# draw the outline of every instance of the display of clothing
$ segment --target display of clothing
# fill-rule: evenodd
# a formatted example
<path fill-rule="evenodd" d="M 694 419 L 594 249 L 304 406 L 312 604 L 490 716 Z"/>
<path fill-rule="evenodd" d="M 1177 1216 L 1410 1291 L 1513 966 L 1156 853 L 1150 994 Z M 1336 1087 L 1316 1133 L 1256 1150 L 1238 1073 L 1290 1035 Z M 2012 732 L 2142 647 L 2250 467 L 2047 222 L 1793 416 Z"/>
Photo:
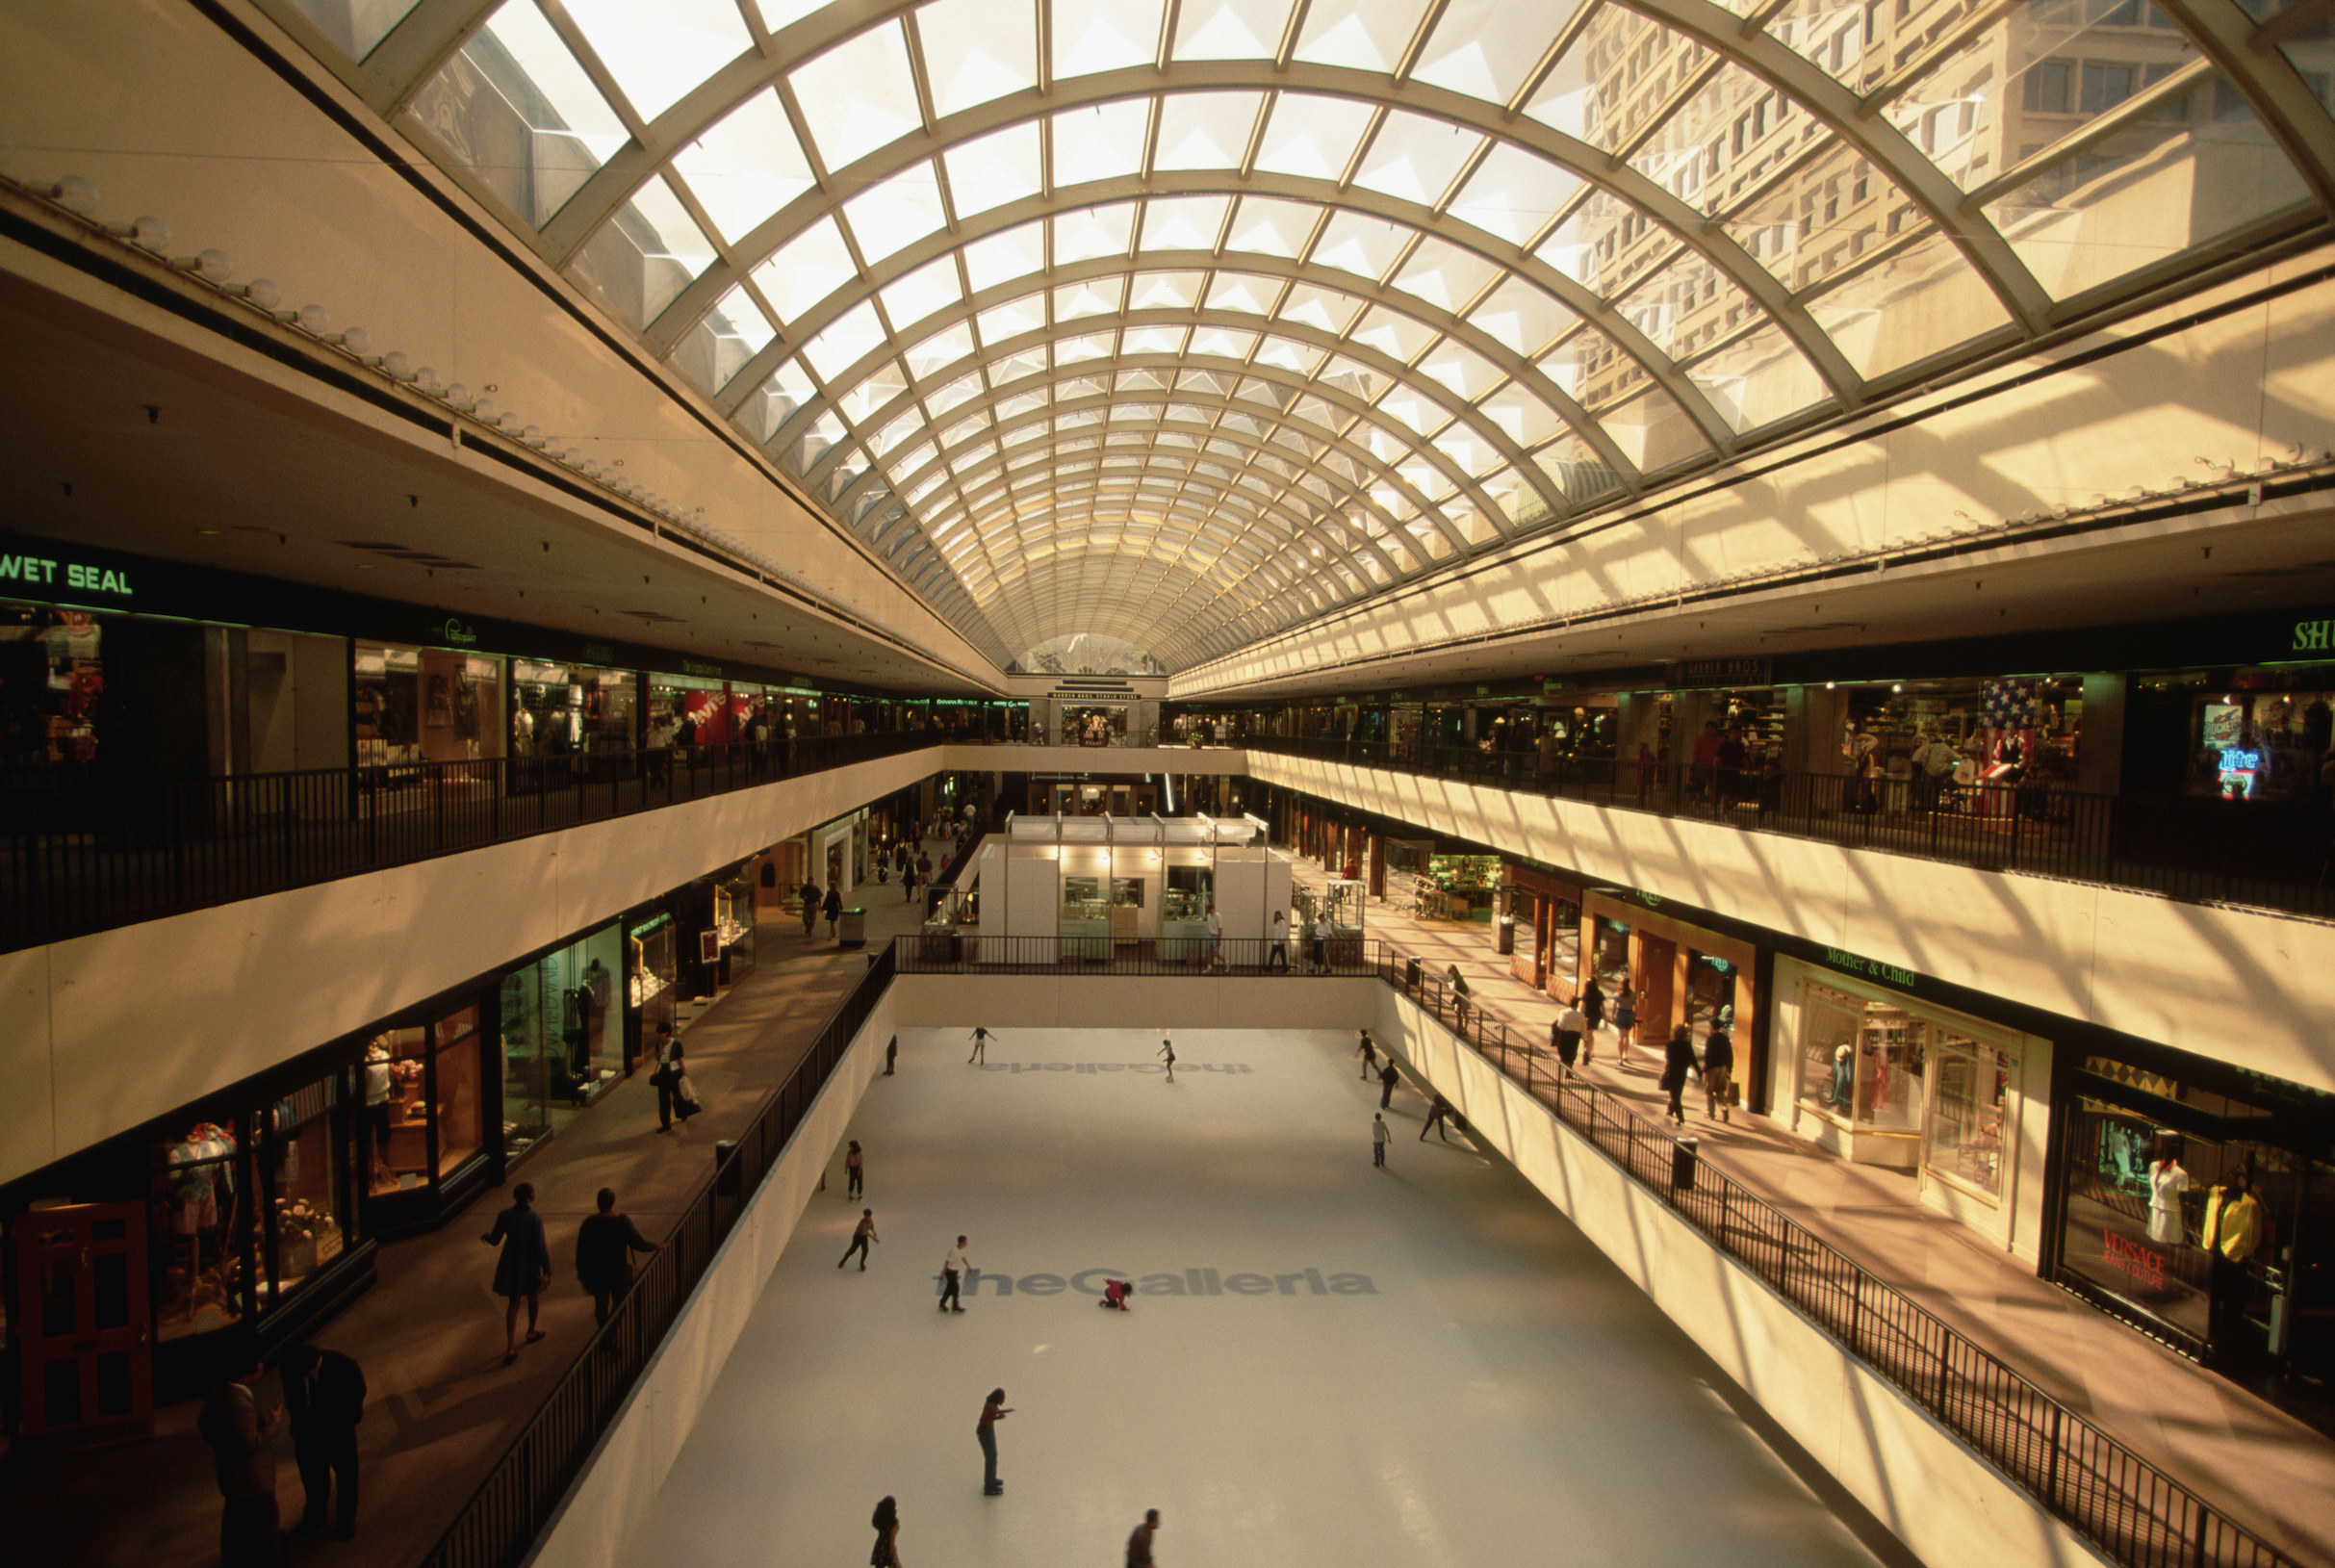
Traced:
<path fill-rule="evenodd" d="M 2184 1239 L 2182 1198 L 2191 1184 L 2188 1173 L 2175 1161 L 2164 1160 L 2151 1165 L 2149 1175 L 2151 1194 L 2148 1232 L 2151 1241 L 2163 1246 L 2178 1246 Z"/>
<path fill-rule="evenodd" d="M 1829 1100 L 1834 1107 L 1846 1111 L 1852 1106 L 1854 1087 L 1854 1056 L 1850 1045 L 1842 1044 L 1836 1048 Z"/>

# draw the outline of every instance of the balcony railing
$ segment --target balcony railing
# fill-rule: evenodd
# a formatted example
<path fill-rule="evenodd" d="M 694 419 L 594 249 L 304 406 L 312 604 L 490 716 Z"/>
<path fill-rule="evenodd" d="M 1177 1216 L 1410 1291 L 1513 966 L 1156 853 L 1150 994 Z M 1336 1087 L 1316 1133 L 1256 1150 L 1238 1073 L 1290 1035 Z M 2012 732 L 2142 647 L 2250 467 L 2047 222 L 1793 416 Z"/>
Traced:
<path fill-rule="evenodd" d="M 1957 784 L 1947 780 L 1776 772 L 1574 758 L 1544 769 L 1533 754 L 1315 738 L 1250 736 L 1244 749 L 1350 766 L 1440 777 L 1503 789 L 1964 864 L 2149 890 L 2186 901 L 2247 905 L 2335 918 L 2334 815 L 2323 805 L 2104 795 L 2040 783 Z"/>
<path fill-rule="evenodd" d="M 1413 959 L 1380 942 L 1333 942 L 1316 974 L 1373 978 L 1405 994 L 1704 1234 L 2117 1562 L 2132 1568 L 2290 1568 L 2292 1562 L 1766 1201 L 1681 1149 L 1679 1142 L 1614 1094 L 1565 1070 L 1551 1050 L 1519 1038 Z M 1117 950 L 1098 959 L 1064 956 L 1057 938 L 985 938 L 985 942 L 1057 943 L 1051 957 L 1036 946 L 1009 950 L 1004 969 L 921 937 L 902 937 L 878 955 L 802 1063 L 692 1199 L 665 1250 L 654 1256 L 585 1351 L 490 1471 L 423 1562 L 423 1568 L 516 1568 L 552 1516 L 743 1210 L 896 974 L 947 972 L 1257 975 L 1272 961 L 1269 943 L 1226 944 L 1219 958 L 1167 963 L 1155 952 Z"/>
<path fill-rule="evenodd" d="M 943 733 L 913 731 L 630 752 L 301 771 L 178 782 L 147 781 L 103 767 L 37 767 L 0 774 L 0 952 L 657 809 L 941 744 Z"/>

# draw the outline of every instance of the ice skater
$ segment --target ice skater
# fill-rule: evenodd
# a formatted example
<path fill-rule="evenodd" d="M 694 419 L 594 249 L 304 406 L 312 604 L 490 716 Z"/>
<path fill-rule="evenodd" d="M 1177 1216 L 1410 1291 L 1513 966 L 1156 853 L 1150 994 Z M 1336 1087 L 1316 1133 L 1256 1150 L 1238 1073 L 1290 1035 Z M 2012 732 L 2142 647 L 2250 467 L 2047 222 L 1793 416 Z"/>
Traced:
<path fill-rule="evenodd" d="M 880 1500 L 870 1522 L 879 1534 L 870 1560 L 878 1568 L 904 1568 L 896 1544 L 901 1526 L 895 1498 L 888 1495 Z"/>
<path fill-rule="evenodd" d="M 1391 1096 L 1400 1077 L 1394 1057 L 1390 1054 L 1377 1074 L 1382 1087 L 1381 1110 L 1391 1108 Z"/>
<path fill-rule="evenodd" d="M 1373 1134 L 1374 1167 L 1384 1168 L 1386 1164 L 1386 1153 L 1390 1133 L 1381 1114 L 1374 1113 Z"/>
<path fill-rule="evenodd" d="M 855 1229 L 853 1242 L 836 1267 L 841 1270 L 856 1251 L 859 1255 L 860 1272 L 866 1271 L 870 1243 L 880 1241 L 872 1217 L 872 1209 L 863 1209 L 862 1216 Z"/>
<path fill-rule="evenodd" d="M 1373 1076 L 1377 1064 L 1374 1043 L 1367 1028 L 1357 1030 L 1359 1041 L 1358 1053 L 1362 1064 L 1361 1078 L 1366 1081 Z"/>
<path fill-rule="evenodd" d="M 979 1062 L 986 1065 L 986 1047 L 991 1038 L 990 1032 L 984 1027 L 977 1027 L 972 1033 L 973 1052 L 968 1058 L 968 1064 Z"/>
<path fill-rule="evenodd" d="M 996 1422 L 1013 1413 L 1012 1408 L 1004 1405 L 1005 1390 L 996 1387 L 988 1396 L 977 1425 L 977 1439 L 983 1452 L 985 1475 L 984 1496 L 1001 1496 L 1005 1487 L 997 1474 L 997 1452 L 994 1429 Z"/>
<path fill-rule="evenodd" d="M 858 1197 L 863 1195 L 863 1155 L 860 1144 L 857 1140 L 849 1142 L 845 1162 L 847 1172 L 847 1197 Z"/>
<path fill-rule="evenodd" d="M 1164 1038 L 1160 1055 L 1164 1057 L 1166 1065 L 1166 1081 L 1171 1083 L 1173 1079 L 1173 1069 L 1176 1059 L 1170 1038 Z"/>
<path fill-rule="evenodd" d="M 962 1313 L 961 1291 L 962 1281 L 970 1271 L 966 1250 L 967 1238 L 960 1234 L 954 1247 L 944 1257 L 939 1310 Z"/>
<path fill-rule="evenodd" d="M 1440 1141 L 1449 1142 L 1444 1130 L 1452 1108 L 1448 1100 L 1438 1092 L 1431 1099 L 1427 1116 L 1418 1139 L 1423 1142 L 1429 1130 L 1435 1131 Z"/>
<path fill-rule="evenodd" d="M 1126 1559 L 1127 1568 L 1155 1568 L 1153 1553 L 1153 1538 L 1160 1526 L 1160 1509 L 1147 1509 L 1143 1522 L 1132 1532 L 1127 1545 Z"/>

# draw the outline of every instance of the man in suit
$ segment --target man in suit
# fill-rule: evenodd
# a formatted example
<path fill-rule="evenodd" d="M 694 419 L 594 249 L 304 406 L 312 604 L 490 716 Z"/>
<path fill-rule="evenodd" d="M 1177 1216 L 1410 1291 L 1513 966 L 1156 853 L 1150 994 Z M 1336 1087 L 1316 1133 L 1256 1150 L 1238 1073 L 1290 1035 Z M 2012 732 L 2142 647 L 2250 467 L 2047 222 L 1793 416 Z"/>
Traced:
<path fill-rule="evenodd" d="M 214 1451 L 217 1480 L 223 1504 L 220 1529 L 220 1562 L 223 1568 L 280 1568 L 284 1552 L 275 1494 L 276 1465 L 272 1440 L 281 1423 L 280 1409 L 261 1406 L 253 1387 L 265 1371 L 256 1363 L 245 1374 L 218 1384 L 207 1398 L 196 1429 Z"/>
<path fill-rule="evenodd" d="M 367 1392 L 366 1379 L 354 1358 L 340 1352 L 302 1344 L 289 1352 L 282 1365 L 283 1386 L 296 1460 L 305 1491 L 304 1514 L 297 1532 L 303 1533 L 322 1528 L 336 1478 L 339 1486 L 333 1538 L 352 1540 L 359 1496 L 356 1427 L 362 1419 Z"/>

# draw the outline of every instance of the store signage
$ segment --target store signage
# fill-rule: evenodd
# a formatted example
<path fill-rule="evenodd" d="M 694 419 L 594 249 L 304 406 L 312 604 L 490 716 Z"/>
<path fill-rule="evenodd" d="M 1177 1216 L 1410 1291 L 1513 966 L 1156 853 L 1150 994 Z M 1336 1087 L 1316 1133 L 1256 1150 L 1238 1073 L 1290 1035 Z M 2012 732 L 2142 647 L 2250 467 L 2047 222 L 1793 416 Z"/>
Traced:
<path fill-rule="evenodd" d="M 127 602 L 135 593 L 127 571 L 64 558 L 19 553 L 0 554 L 0 583 L 20 582 L 29 587 L 53 588 L 63 585 L 68 592 L 105 594 Z"/>
<path fill-rule="evenodd" d="M 1773 684 L 1772 660 L 1766 657 L 1740 656 L 1675 661 L 1668 668 L 1668 685 L 1673 689 L 1691 689 L 1712 687 L 1767 687 Z"/>
<path fill-rule="evenodd" d="M 581 645 L 579 656 L 584 660 L 605 665 L 614 663 L 616 659 L 616 651 L 611 645 L 595 642 L 587 642 Z"/>
<path fill-rule="evenodd" d="M 1836 968 L 1911 990 L 1915 988 L 1918 978 L 1914 972 L 1829 946 L 1825 948 L 1826 962 Z"/>
<path fill-rule="evenodd" d="M 2335 646 L 2335 618 L 2295 623 L 2293 630 L 2293 638 L 2288 651 L 2297 653 L 2309 652 L 2326 652 Z"/>
<path fill-rule="evenodd" d="M 720 678 L 724 673 L 724 668 L 720 663 L 688 658 L 681 659 L 682 673 L 693 676 L 712 678 Z"/>
<path fill-rule="evenodd" d="M 441 630 L 441 634 L 449 646 L 464 648 L 476 647 L 479 641 L 479 635 L 475 626 L 466 625 L 456 618 L 449 616 Z"/>
<path fill-rule="evenodd" d="M 2158 1290 L 2165 1289 L 2164 1255 L 2113 1231 L 2103 1230 L 2101 1234 L 2103 1258 L 2108 1265 L 2143 1285 Z"/>

